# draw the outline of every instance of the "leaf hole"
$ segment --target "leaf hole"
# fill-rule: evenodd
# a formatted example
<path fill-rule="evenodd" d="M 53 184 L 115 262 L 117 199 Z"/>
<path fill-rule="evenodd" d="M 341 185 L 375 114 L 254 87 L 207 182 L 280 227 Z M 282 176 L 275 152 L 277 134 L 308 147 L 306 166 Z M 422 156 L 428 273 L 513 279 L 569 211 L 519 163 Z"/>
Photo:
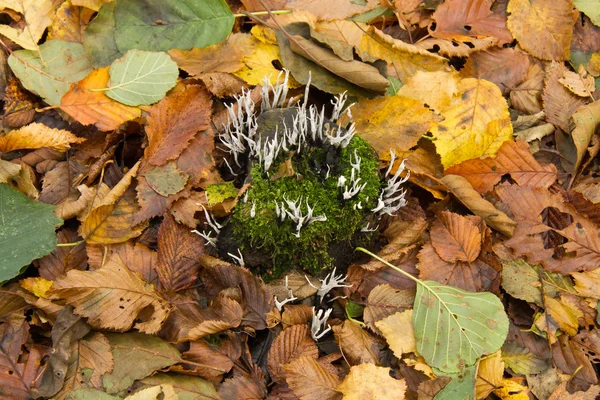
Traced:
<path fill-rule="evenodd" d="M 465 25 L 464 28 L 465 30 L 470 31 L 471 31 L 472 27 L 469 25 Z"/>

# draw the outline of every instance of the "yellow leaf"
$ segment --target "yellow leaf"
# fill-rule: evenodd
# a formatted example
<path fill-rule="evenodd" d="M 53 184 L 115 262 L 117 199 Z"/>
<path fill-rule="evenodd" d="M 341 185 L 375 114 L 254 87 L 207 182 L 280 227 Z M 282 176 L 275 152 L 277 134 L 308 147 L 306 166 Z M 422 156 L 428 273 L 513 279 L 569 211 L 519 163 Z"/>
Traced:
<path fill-rule="evenodd" d="M 25 24 L 22 30 L 17 29 L 7 25 L 0 25 L 0 34 L 5 36 L 25 49 L 34 50 L 38 49 L 38 42 L 41 38 L 46 28 L 51 24 L 54 11 L 53 5 L 51 0 L 0 0 L 0 10 L 8 8 L 22 14 Z"/>
<path fill-rule="evenodd" d="M 499 389 L 494 390 L 494 394 L 499 397 L 503 400 L 529 400 L 530 398 L 528 395 L 529 389 L 515 380 L 522 380 L 519 378 L 515 378 L 513 379 L 503 379 L 499 386 Z"/>
<path fill-rule="evenodd" d="M 374 59 L 381 59 L 392 65 L 389 68 L 399 80 L 406 84 L 409 77 L 413 75 L 418 71 L 439 71 L 449 69 L 446 59 L 431 53 L 414 45 L 406 43 L 400 40 L 396 40 L 374 27 L 370 27 L 362 37 L 358 50 L 359 54 L 364 61 L 374 61 Z"/>
<path fill-rule="evenodd" d="M 443 71 L 425 72 L 427 71 L 417 71 L 408 81 L 405 85 L 401 87 L 397 95 L 411 98 L 419 101 L 428 106 L 432 109 L 439 112 L 447 108 L 450 104 L 451 100 L 458 90 L 458 78 L 457 74 Z"/>
<path fill-rule="evenodd" d="M 503 378 L 504 368 L 504 363 L 501 356 L 501 352 L 499 349 L 497 352 L 490 356 L 480 360 L 479 363 L 475 387 L 477 399 L 485 399 L 495 388 L 500 386 Z"/>
<path fill-rule="evenodd" d="M 65 1 L 57 11 L 53 21 L 49 29 L 48 39 L 55 39 L 79 43 L 83 43 L 83 31 L 94 15 L 94 11 L 90 9 L 76 6 L 71 3 L 71 1 Z"/>
<path fill-rule="evenodd" d="M 50 128 L 40 123 L 32 123 L 17 130 L 12 131 L 7 134 L 0 137 L 0 152 L 7 152 L 20 149 L 36 149 L 44 147 L 48 147 L 59 152 L 63 152 L 70 148 L 71 144 L 84 142 L 85 139 L 77 137 L 70 132 L 62 129 Z"/>
<path fill-rule="evenodd" d="M 109 67 L 105 67 L 91 72 L 88 76 L 71 87 L 71 88 L 63 97 L 61 101 L 61 109 L 82 124 L 87 125 L 93 124 L 100 130 L 105 131 L 116 130 L 123 123 L 141 116 L 141 108 L 128 106 L 113 100 L 108 97 L 104 91 L 91 91 L 88 89 L 99 89 L 106 88 L 109 80 L 109 75 L 108 71 Z"/>
<path fill-rule="evenodd" d="M 176 400 L 180 398 L 176 392 L 173 386 L 169 384 L 161 384 L 163 385 L 152 386 L 138 391 L 134 394 L 127 396 L 124 400 L 147 400 L 151 399 L 172 400 Z"/>
<path fill-rule="evenodd" d="M 575 19 L 573 17 L 571 1 L 540 0 L 510 0 L 507 7 L 507 26 L 521 47 L 532 55 L 545 60 L 562 60 L 569 59 L 570 53 L 570 46 Z"/>
<path fill-rule="evenodd" d="M 460 92 L 453 98 L 449 107 L 442 112 L 445 120 L 430 130 L 435 139 L 436 150 L 440 156 L 445 169 L 461 162 L 475 158 L 486 157 L 493 157 L 504 142 L 512 139 L 512 127 L 507 103 L 498 87 L 491 82 L 481 79 L 468 78 L 461 81 L 458 88 Z"/>
<path fill-rule="evenodd" d="M 113 0 L 70 0 L 73 5 L 85 7 L 95 11 L 99 11 L 100 7 L 105 3 L 109 3 Z"/>
<path fill-rule="evenodd" d="M 537 329 L 546 333 L 550 344 L 556 343 L 557 337 L 557 330 L 560 329 L 571 337 L 578 333 L 578 318 L 583 317 L 583 313 L 579 310 L 563 302 L 557 300 L 548 296 L 544 296 L 544 300 L 545 312 L 540 314 L 535 320 L 534 324 Z"/>
<path fill-rule="evenodd" d="M 140 235 L 147 225 L 147 222 L 133 227 L 133 222 L 138 208 L 132 191 L 126 192 L 141 163 L 139 161 L 121 180 L 102 200 L 101 204 L 92 210 L 87 216 L 80 227 L 80 235 L 85 239 L 88 244 L 108 244 L 124 242 L 132 238 Z"/>
<path fill-rule="evenodd" d="M 66 276 L 56 280 L 50 292 L 50 299 L 63 299 L 68 304 L 74 306 L 74 313 L 87 318 L 90 325 L 97 328 L 121 331 L 127 331 L 133 326 L 142 332 L 152 334 L 158 331 L 168 316 L 170 311 L 169 304 L 155 292 L 153 285 L 147 283 L 136 273 L 131 272 L 123 263 L 117 254 L 110 258 L 103 267 L 93 271 L 70 270 Z M 144 322 L 136 322 L 138 315 L 144 311 Z"/>
<path fill-rule="evenodd" d="M 583 65 L 580 65 L 577 73 L 567 70 L 563 72 L 563 77 L 558 79 L 558 80 L 563 86 L 576 95 L 583 97 L 590 97 L 592 92 L 594 92 L 595 88 L 595 82 L 594 77 L 588 74 Z"/>
<path fill-rule="evenodd" d="M 421 372 L 431 379 L 436 378 L 436 375 L 431 367 L 427 364 L 422 356 L 416 356 L 416 359 L 412 356 L 407 358 L 403 358 L 403 362 L 407 365 L 412 367 L 416 370 Z"/>
<path fill-rule="evenodd" d="M 383 319 L 375 322 L 375 326 L 380 330 L 394 353 L 395 356 L 401 359 L 403 354 L 417 351 L 416 346 L 416 340 L 414 334 L 414 329 L 412 319 L 413 310 L 407 310 L 402 312 L 398 312 Z"/>
<path fill-rule="evenodd" d="M 28 291 L 32 293 L 36 296 L 41 298 L 48 299 L 48 290 L 53 286 L 54 281 L 38 277 L 33 278 L 27 278 L 19 281 L 20 286 Z"/>
<path fill-rule="evenodd" d="M 369 363 L 366 363 L 358 365 L 352 366 L 349 373 L 341 384 L 336 389 L 344 395 L 343 400 L 374 400 L 378 399 L 395 400 L 403 400 L 407 386 L 404 380 L 396 380 L 389 375 L 390 368 L 379 367 Z"/>
<path fill-rule="evenodd" d="M 373 99 L 364 99 L 355 104 L 351 110 L 355 125 L 362 138 L 368 141 L 380 154 L 384 154 L 392 148 L 398 152 L 410 149 L 415 146 L 420 138 L 424 134 L 439 121 L 439 117 L 423 105 L 422 102 L 405 97 L 396 96 Z M 343 124 L 349 119 L 345 113 L 339 123 Z"/>
<path fill-rule="evenodd" d="M 583 296 L 592 298 L 596 299 L 600 299 L 600 268 L 597 268 L 590 271 L 582 272 L 575 272 L 571 274 L 575 281 L 575 290 Z"/>

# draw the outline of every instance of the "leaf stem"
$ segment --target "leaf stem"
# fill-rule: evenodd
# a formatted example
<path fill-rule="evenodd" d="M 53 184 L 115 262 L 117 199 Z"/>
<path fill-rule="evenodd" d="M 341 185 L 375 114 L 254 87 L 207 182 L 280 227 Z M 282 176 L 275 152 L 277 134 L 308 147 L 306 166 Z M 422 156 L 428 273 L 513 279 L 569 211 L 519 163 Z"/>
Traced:
<path fill-rule="evenodd" d="M 73 247 L 85 242 L 85 240 L 81 240 L 77 242 L 67 243 L 60 243 L 55 246 L 59 247 Z"/>
<path fill-rule="evenodd" d="M 269 15 L 269 11 L 256 11 L 258 12 L 245 13 L 233 14 L 234 18 L 245 17 L 251 15 L 255 16 L 264 15 Z M 276 11 L 271 11 L 272 14 L 279 15 L 291 14 L 293 10 L 274 10 Z"/>
<path fill-rule="evenodd" d="M 400 273 L 418 284 L 423 284 L 423 282 L 419 279 L 415 277 L 403 270 L 397 267 L 385 260 L 366 249 L 361 247 L 357 247 L 355 250 L 360 251 L 367 254 L 381 262 Z"/>

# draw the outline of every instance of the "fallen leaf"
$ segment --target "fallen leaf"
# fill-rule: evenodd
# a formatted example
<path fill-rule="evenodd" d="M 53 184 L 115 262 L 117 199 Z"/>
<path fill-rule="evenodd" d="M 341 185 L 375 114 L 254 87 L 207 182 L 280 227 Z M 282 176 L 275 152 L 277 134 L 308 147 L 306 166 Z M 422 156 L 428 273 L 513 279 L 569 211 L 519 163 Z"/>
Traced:
<path fill-rule="evenodd" d="M 184 150 L 197 133 L 208 128 L 209 121 L 212 111 L 212 103 L 209 93 L 199 86 L 194 85 L 186 87 L 183 91 L 169 95 L 151 108 L 146 131 L 149 140 L 149 144 L 144 153 L 146 160 L 154 165 L 159 166 L 170 160 L 176 159 Z"/>
<path fill-rule="evenodd" d="M 373 336 L 371 335 L 356 322 L 349 320 L 345 320 L 342 325 L 337 325 L 332 327 L 336 341 L 341 351 L 352 365 L 366 363 L 379 364 L 383 356 L 382 352 L 383 344 Z"/>
<path fill-rule="evenodd" d="M 405 380 L 397 380 L 391 377 L 389 368 L 378 367 L 373 364 L 366 363 L 350 367 L 350 372 L 339 386 L 338 389 L 344 396 L 344 400 L 373 400 L 381 398 L 392 400 L 404 400 L 407 387 Z"/>
<path fill-rule="evenodd" d="M 378 1 L 374 0 L 365 0 L 364 2 L 356 3 L 349 3 L 344 0 L 333 0 L 325 5 L 321 2 L 317 0 L 288 0 L 286 6 L 287 8 L 300 11 L 307 11 L 314 15 L 321 20 L 341 20 L 346 19 L 354 15 L 368 12 L 379 5 Z"/>
<path fill-rule="evenodd" d="M 119 261 L 110 258 L 102 268 L 94 271 L 84 271 L 72 270 L 67 273 L 66 277 L 60 278 L 55 282 L 51 290 L 50 299 L 62 299 L 75 307 L 75 313 L 88 318 L 88 322 L 95 327 L 125 331 L 129 330 L 133 326 L 142 332 L 153 333 L 158 331 L 170 312 L 169 304 L 153 290 L 153 286 L 147 284 L 136 274 L 132 272 Z M 145 316 L 146 320 L 136 321 L 146 306 L 152 306 L 152 312 Z"/>
<path fill-rule="evenodd" d="M 510 100 L 513 107 L 522 112 L 528 114 L 533 114 L 542 111 L 542 91 L 544 87 L 545 72 L 540 64 L 530 61 L 530 65 L 524 81 L 514 88 L 510 93 Z"/>
<path fill-rule="evenodd" d="M 569 58 L 571 37 L 574 21 L 571 2 L 555 2 L 551 0 L 511 0 L 507 8 L 508 15 L 507 20 L 507 26 L 521 47 L 534 56 L 546 60 L 562 61 Z"/>
<path fill-rule="evenodd" d="M 364 310 L 363 319 L 369 328 L 376 329 L 376 322 L 381 320 L 396 313 L 400 310 L 411 308 L 414 301 L 414 294 L 412 291 L 396 289 L 392 288 L 389 284 L 383 284 L 372 289 L 368 296 L 367 305 Z"/>
<path fill-rule="evenodd" d="M 213 301 L 210 307 L 201 309 L 193 322 L 197 323 L 182 337 L 178 341 L 188 341 L 197 340 L 205 336 L 221 332 L 229 329 L 238 327 L 242 320 L 243 313 L 242 306 L 235 300 L 225 296 L 221 295 Z"/>
<path fill-rule="evenodd" d="M 505 363 L 506 367 L 511 369 L 514 373 L 518 374 L 527 375 L 538 374 L 546 370 L 549 366 L 548 360 L 542 359 L 535 356 L 528 348 L 519 346 L 515 341 L 505 342 L 502 348 L 502 361 Z"/>
<path fill-rule="evenodd" d="M 457 74 L 444 71 L 436 71 L 430 72 L 418 70 L 400 89 L 397 94 L 398 97 L 408 97 L 422 102 L 425 107 L 439 112 L 446 109 L 450 104 L 451 100 L 457 92 L 459 80 Z"/>
<path fill-rule="evenodd" d="M 507 141 L 502 144 L 495 157 L 472 159 L 453 166 L 446 170 L 446 174 L 460 175 L 467 179 L 476 191 L 482 194 L 489 192 L 498 184 L 504 175 L 509 174 L 519 186 L 528 186 L 540 188 L 548 188 L 554 183 L 557 177 L 557 168 L 553 165 L 540 165 L 530 152 L 528 144 L 522 141 Z"/>
<path fill-rule="evenodd" d="M 185 399 L 187 395 L 192 399 L 202 399 L 203 397 L 209 399 L 218 399 L 219 395 L 212 384 L 204 379 L 198 377 L 179 374 L 165 373 L 157 373 L 153 375 L 145 378 L 141 382 L 148 385 L 168 384 L 173 386 L 175 392 L 178 396 L 177 399 Z"/>
<path fill-rule="evenodd" d="M 558 337 L 558 341 L 551 346 L 552 352 L 552 358 L 557 368 L 565 374 L 573 376 L 568 385 L 569 390 L 580 391 L 585 391 L 592 385 L 597 385 L 598 379 L 592 364 L 585 354 L 576 342 L 567 335 L 562 335 Z"/>
<path fill-rule="evenodd" d="M 570 132 L 571 117 L 579 108 L 587 103 L 587 100 L 575 95 L 565 88 L 559 81 L 566 69 L 564 65 L 557 63 L 553 63 L 549 68 L 546 75 L 543 93 L 543 106 L 547 121 L 558 127 L 564 132 Z"/>
<path fill-rule="evenodd" d="M 328 400 L 339 399 L 339 394 L 336 390 L 340 381 L 338 376 L 332 374 L 314 359 L 306 356 L 302 356 L 283 366 L 287 383 L 297 397 L 303 400 Z"/>
<path fill-rule="evenodd" d="M 401 359 L 403 354 L 417 352 L 416 341 L 414 334 L 414 328 L 412 322 L 413 314 L 413 310 L 407 310 L 402 312 L 397 312 L 385 318 L 375 322 L 375 326 L 379 329 L 387 341 L 390 348 L 394 353 L 397 358 Z"/>
<path fill-rule="evenodd" d="M 188 229 L 176 223 L 171 215 L 166 213 L 158 233 L 158 261 L 156 267 L 157 272 L 163 287 L 167 290 L 176 292 L 184 290 L 194 285 L 197 279 L 200 267 L 198 259 L 204 253 L 204 241 L 197 235 L 193 233 Z"/>
<path fill-rule="evenodd" d="M 4 1 L 0 6 L 3 9 L 11 9 L 23 15 L 24 23 L 23 29 L 17 29 L 6 24 L 0 25 L 0 33 L 25 49 L 32 50 L 38 50 L 38 43 L 47 27 L 51 24 L 53 18 L 54 10 L 53 4 L 51 0 L 17 0 L 13 1 Z"/>
<path fill-rule="evenodd" d="M 574 336 L 577 332 L 578 328 L 578 318 L 582 317 L 582 313 L 577 309 L 564 302 L 559 301 L 548 296 L 543 296 L 544 311 L 534 320 L 534 324 L 538 329 L 546 334 L 550 344 L 556 343 L 557 337 L 557 330 L 559 329 L 570 336 Z"/>
<path fill-rule="evenodd" d="M 481 244 L 482 234 L 478 226 L 481 222 L 481 218 L 467 218 L 455 213 L 444 211 L 434 223 L 430 231 L 432 245 L 438 254 L 444 261 L 451 262 L 461 261 L 472 262 L 478 257 L 481 250 Z"/>
<path fill-rule="evenodd" d="M 577 95 L 581 97 L 590 97 L 594 91 L 595 87 L 594 77 L 588 74 L 583 65 L 580 65 L 577 73 L 569 71 L 564 71 L 562 78 L 559 78 L 559 82 L 565 86 L 568 90 Z"/>
<path fill-rule="evenodd" d="M 61 104 L 61 109 L 79 122 L 84 125 L 89 125 L 94 124 L 99 130 L 106 131 L 115 130 L 120 127 L 123 123 L 141 116 L 141 110 L 136 107 L 131 107 L 120 103 L 108 97 L 104 91 L 94 91 L 89 89 L 102 89 L 107 87 L 109 79 L 108 67 L 104 67 L 93 71 L 85 78 L 73 85 L 69 91 L 62 97 Z"/>
<path fill-rule="evenodd" d="M 598 116 L 600 111 L 600 101 L 594 101 L 596 102 L 579 107 L 576 112 L 572 114 L 572 117 L 575 127 L 571 133 L 572 139 L 577 151 L 577 160 L 574 167 L 574 171 L 578 171 L 587 152 L 600 120 Z"/>
<path fill-rule="evenodd" d="M 476 396 L 477 399 L 485 399 L 497 388 L 502 386 L 501 384 L 503 379 L 504 367 L 504 363 L 502 359 L 500 351 L 496 351 L 493 355 L 483 358 L 479 361 L 475 386 Z"/>
<path fill-rule="evenodd" d="M 310 329 L 306 323 L 301 325 L 293 325 L 283 330 L 274 341 L 269 350 L 268 357 L 268 366 L 269 372 L 273 380 L 277 382 L 285 382 L 284 365 L 289 363 L 300 357 L 309 357 L 314 359 L 318 359 L 318 349 L 315 343 L 310 336 Z"/>
<path fill-rule="evenodd" d="M 82 8 L 74 4 L 70 1 L 65 2 L 59 7 L 49 28 L 48 39 L 58 39 L 66 41 L 82 43 L 83 39 L 83 31 L 90 21 L 94 14 L 94 11 L 86 8 Z"/>
<path fill-rule="evenodd" d="M 14 130 L 0 137 L 0 151 L 5 152 L 21 149 L 38 149 L 44 147 L 48 147 L 57 151 L 64 152 L 71 148 L 71 144 L 84 142 L 86 139 L 79 138 L 70 132 L 62 129 L 50 128 L 40 123 L 32 123 L 18 130 Z"/>
<path fill-rule="evenodd" d="M 432 37 L 443 39 L 460 39 L 464 37 L 475 37 L 477 38 L 489 36 L 496 37 L 499 41 L 499 45 L 510 43 L 513 39 L 506 26 L 506 20 L 502 15 L 493 13 L 490 9 L 493 2 L 492 0 L 449 0 L 437 7 L 432 17 L 436 23 L 435 29 L 431 26 L 429 30 Z"/>
<path fill-rule="evenodd" d="M 529 58 L 526 54 L 510 48 L 504 48 L 502 49 L 491 49 L 475 53 L 469 57 L 464 67 L 460 72 L 463 77 L 472 77 L 489 81 L 497 85 L 505 96 L 526 79 L 530 64 Z"/>

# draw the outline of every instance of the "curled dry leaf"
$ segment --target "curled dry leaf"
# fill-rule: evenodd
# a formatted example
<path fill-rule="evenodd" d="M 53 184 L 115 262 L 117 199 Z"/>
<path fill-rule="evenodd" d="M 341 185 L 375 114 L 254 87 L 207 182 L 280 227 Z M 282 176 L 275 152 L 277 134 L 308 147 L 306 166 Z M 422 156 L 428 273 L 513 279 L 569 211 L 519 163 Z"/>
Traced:
<path fill-rule="evenodd" d="M 567 70 L 565 66 L 561 63 L 552 63 L 548 69 L 546 74 L 543 92 L 543 108 L 546 115 L 546 121 L 556 126 L 566 133 L 570 132 L 571 117 L 579 108 L 587 103 L 588 100 L 575 95 L 564 87 L 559 81 Z"/>
<path fill-rule="evenodd" d="M 12 131 L 7 134 L 0 136 L 0 152 L 6 152 L 23 149 L 38 149 L 44 147 L 48 147 L 57 151 L 64 152 L 71 148 L 71 144 L 84 142 L 85 139 L 77 137 L 67 130 L 52 128 L 40 123 L 32 123 L 17 130 Z"/>
<path fill-rule="evenodd" d="M 562 78 L 559 78 L 559 82 L 569 90 L 573 93 L 581 97 L 590 97 L 595 90 L 595 84 L 594 77 L 588 74 L 583 65 L 579 64 L 579 68 L 577 73 L 569 71 L 564 71 Z"/>
<path fill-rule="evenodd" d="M 366 363 L 354 366 L 350 370 L 350 372 L 339 386 L 338 389 L 344 396 L 344 400 L 362 400 L 382 398 L 393 400 L 404 400 L 407 387 L 405 380 L 397 380 L 391 377 L 389 368 L 378 367 L 373 364 Z"/>
<path fill-rule="evenodd" d="M 153 286 L 145 283 L 138 275 L 130 271 L 120 260 L 111 259 L 101 268 L 94 271 L 84 271 L 72 270 L 67 273 L 66 277 L 60 278 L 55 282 L 51 291 L 50 299 L 63 299 L 69 304 L 75 307 L 75 313 L 88 318 L 88 322 L 94 327 L 124 331 L 128 330 L 133 326 L 142 332 L 155 333 L 159 330 L 170 312 L 169 304 L 154 291 Z M 148 306 L 152 307 L 152 312 L 147 314 L 142 312 Z M 142 320 L 136 323 L 137 318 Z"/>
<path fill-rule="evenodd" d="M 346 320 L 340 325 L 336 325 L 332 327 L 336 341 L 341 351 L 347 359 L 350 364 L 355 365 L 365 363 L 380 364 L 383 357 L 382 349 L 384 345 L 379 339 L 371 335 L 367 330 L 363 329 L 359 323 L 350 320 Z"/>
<path fill-rule="evenodd" d="M 542 111 L 542 91 L 544 87 L 544 82 L 545 74 L 541 65 L 536 62 L 530 62 L 530 65 L 525 80 L 510 92 L 510 98 L 512 106 L 519 111 L 528 114 L 533 114 Z"/>

